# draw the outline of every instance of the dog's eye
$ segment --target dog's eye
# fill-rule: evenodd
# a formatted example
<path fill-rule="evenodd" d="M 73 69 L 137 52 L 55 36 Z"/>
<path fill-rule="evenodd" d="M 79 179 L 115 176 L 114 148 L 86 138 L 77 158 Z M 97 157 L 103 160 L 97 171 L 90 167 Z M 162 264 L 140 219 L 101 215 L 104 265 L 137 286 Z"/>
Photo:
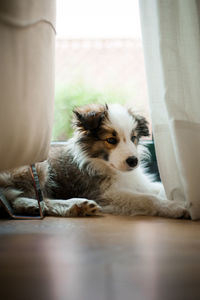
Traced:
<path fill-rule="evenodd" d="M 136 141 L 137 137 L 136 136 L 132 136 L 131 139 L 132 142 L 134 143 Z"/>
<path fill-rule="evenodd" d="M 114 138 L 107 138 L 106 141 L 107 142 L 110 144 L 114 144 L 113 145 L 117 143 L 117 140 Z"/>

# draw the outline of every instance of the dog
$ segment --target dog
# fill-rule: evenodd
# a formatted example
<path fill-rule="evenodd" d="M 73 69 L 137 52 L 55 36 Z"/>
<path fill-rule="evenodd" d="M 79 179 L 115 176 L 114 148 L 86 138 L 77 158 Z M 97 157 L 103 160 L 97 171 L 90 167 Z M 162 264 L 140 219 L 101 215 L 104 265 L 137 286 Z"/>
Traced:
<path fill-rule="evenodd" d="M 96 215 L 100 213 L 110 213 L 116 215 L 125 215 L 129 216 L 142 215 L 176 218 L 188 217 L 188 213 L 184 205 L 171 200 L 167 200 L 164 189 L 161 183 L 153 182 L 147 174 L 141 163 L 143 157 L 147 152 L 140 142 L 141 137 L 149 135 L 148 123 L 145 118 L 118 104 L 101 105 L 93 104 L 73 109 L 74 116 L 73 120 L 74 136 L 63 145 L 57 145 L 51 146 L 48 160 L 36 164 L 40 184 L 44 199 L 41 204 L 45 215 L 67 217 Z M 0 173 L 0 189 L 9 202 L 16 214 L 38 214 L 38 204 L 35 198 L 35 192 L 29 167 L 25 166 L 6 172 Z"/>

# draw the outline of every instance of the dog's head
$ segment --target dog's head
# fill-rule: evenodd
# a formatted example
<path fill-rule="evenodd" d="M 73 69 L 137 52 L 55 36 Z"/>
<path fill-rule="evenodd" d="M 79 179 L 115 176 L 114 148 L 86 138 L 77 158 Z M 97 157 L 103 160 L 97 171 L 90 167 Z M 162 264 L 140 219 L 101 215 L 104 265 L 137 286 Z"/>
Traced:
<path fill-rule="evenodd" d="M 80 107 L 74 109 L 74 127 L 78 134 L 78 138 L 77 142 L 82 150 L 91 158 L 102 159 L 108 166 L 121 171 L 130 171 L 137 167 L 139 160 L 137 148 L 139 141 L 142 136 L 149 136 L 148 122 L 144 117 L 134 114 L 130 109 L 128 110 L 122 106 L 117 104 L 112 104 L 110 105 L 91 105 Z"/>

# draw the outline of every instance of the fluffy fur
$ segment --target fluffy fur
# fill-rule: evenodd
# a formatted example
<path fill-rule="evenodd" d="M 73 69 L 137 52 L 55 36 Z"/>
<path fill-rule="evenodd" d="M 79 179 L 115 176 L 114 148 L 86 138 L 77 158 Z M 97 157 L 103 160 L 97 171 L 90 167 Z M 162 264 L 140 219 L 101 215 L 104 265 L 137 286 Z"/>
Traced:
<path fill-rule="evenodd" d="M 162 184 L 152 182 L 142 169 L 140 162 L 145 152 L 139 142 L 141 137 L 149 135 L 146 119 L 119 105 L 113 104 L 111 105 L 91 105 L 74 109 L 73 125 L 75 130 L 74 135 L 64 146 L 52 146 L 47 161 L 36 164 L 42 190 L 44 197 L 43 208 L 45 215 L 62 216 L 76 216 L 95 215 L 100 211 L 108 213 L 133 216 L 138 215 L 147 215 L 177 218 L 182 217 L 188 217 L 187 211 L 183 205 L 166 199 L 165 193 Z M 17 214 L 38 214 L 38 208 L 29 167 L 22 167 L 11 171 L 0 174 L 0 188 L 11 204 Z"/>

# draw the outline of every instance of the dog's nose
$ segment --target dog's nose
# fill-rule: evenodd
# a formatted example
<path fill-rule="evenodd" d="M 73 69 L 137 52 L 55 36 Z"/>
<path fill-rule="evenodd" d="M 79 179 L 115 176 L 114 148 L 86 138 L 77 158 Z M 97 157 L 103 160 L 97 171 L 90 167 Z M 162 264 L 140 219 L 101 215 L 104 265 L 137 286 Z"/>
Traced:
<path fill-rule="evenodd" d="M 135 156 L 131 156 L 126 159 L 126 163 L 129 165 L 127 166 L 134 167 L 138 164 L 138 160 Z"/>

